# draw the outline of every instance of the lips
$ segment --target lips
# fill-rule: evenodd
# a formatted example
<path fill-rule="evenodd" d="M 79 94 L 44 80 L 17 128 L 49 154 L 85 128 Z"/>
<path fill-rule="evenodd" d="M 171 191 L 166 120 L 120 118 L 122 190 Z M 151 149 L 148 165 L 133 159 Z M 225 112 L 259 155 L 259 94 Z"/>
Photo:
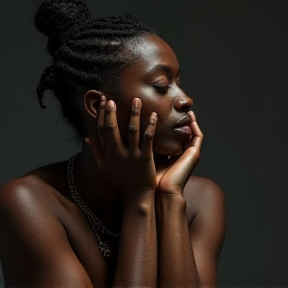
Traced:
<path fill-rule="evenodd" d="M 179 119 L 176 123 L 174 128 L 178 128 L 186 126 L 190 127 L 191 123 L 191 118 L 189 114 L 186 114 L 186 115 Z"/>

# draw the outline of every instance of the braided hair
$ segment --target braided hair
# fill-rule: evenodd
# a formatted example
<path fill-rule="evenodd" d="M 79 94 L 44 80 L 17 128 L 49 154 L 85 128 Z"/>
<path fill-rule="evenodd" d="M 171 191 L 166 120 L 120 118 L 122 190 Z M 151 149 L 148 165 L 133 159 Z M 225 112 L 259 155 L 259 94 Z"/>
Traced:
<path fill-rule="evenodd" d="M 48 37 L 47 49 L 51 56 L 52 60 L 50 65 L 44 70 L 37 88 L 37 95 L 39 104 L 44 110 L 46 107 L 43 103 L 43 97 L 46 90 L 52 91 L 61 105 L 62 114 L 75 129 L 79 137 L 82 138 L 86 136 L 85 125 L 84 121 L 81 116 L 77 102 L 79 87 L 90 87 L 96 90 L 106 85 L 111 85 L 111 78 L 115 82 L 120 73 L 122 65 L 129 61 L 129 54 L 125 49 L 125 44 L 138 36 L 146 34 L 158 34 L 155 30 L 134 17 L 130 16 L 113 16 L 96 18 L 92 17 L 88 9 L 83 2 L 76 0 L 46 0 L 40 6 L 34 17 L 34 22 L 37 29 Z"/>

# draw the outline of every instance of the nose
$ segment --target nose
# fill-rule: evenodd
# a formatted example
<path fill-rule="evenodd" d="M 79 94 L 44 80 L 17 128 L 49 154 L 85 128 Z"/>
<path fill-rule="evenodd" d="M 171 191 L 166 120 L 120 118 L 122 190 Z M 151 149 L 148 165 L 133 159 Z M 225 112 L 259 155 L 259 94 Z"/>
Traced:
<path fill-rule="evenodd" d="M 176 96 L 176 97 L 174 101 L 174 108 L 179 112 L 186 112 L 190 111 L 191 107 L 193 104 L 193 100 L 189 97 L 182 91 L 181 95 Z"/>

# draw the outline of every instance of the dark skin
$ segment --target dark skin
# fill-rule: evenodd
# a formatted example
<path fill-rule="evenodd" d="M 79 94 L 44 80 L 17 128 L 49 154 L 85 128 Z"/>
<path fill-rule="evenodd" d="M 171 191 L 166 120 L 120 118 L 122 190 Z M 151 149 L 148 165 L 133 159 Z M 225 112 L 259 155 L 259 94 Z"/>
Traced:
<path fill-rule="evenodd" d="M 219 187 L 210 180 L 190 175 L 199 160 L 203 135 L 190 108 L 193 103 L 179 86 L 179 63 L 172 49 L 159 36 L 142 36 L 143 41 L 135 50 L 135 58 L 125 67 L 121 76 L 123 95 L 120 99 L 104 91 L 89 90 L 85 95 L 83 103 L 89 136 L 85 139 L 82 151 L 75 164 L 75 175 L 78 191 L 99 218 L 113 231 L 121 231 L 120 241 L 107 240 L 114 252 L 112 259 L 106 261 L 99 251 L 96 238 L 86 218 L 71 199 L 66 179 L 67 161 L 44 166 L 6 184 L 1 188 L 0 201 L 0 230 L 5 231 L 0 238 L 0 252 L 7 287 L 193 287 L 217 287 L 217 264 L 225 232 L 225 208 L 223 195 Z M 187 121 L 180 127 L 175 128 L 175 123 L 185 115 Z M 169 160 L 166 155 L 173 155 Z"/>

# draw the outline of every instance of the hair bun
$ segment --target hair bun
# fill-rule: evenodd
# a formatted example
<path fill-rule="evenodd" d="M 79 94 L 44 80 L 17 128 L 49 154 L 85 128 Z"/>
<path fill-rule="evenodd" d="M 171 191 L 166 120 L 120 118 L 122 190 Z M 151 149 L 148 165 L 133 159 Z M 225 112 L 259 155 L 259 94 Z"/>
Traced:
<path fill-rule="evenodd" d="M 69 30 L 76 27 L 80 24 L 86 21 L 91 17 L 90 13 L 88 9 L 84 3 L 78 0 L 45 0 L 40 6 L 34 17 L 34 22 L 37 29 L 41 32 L 48 36 L 49 40 L 48 45 L 48 49 L 50 53 L 53 52 L 49 46 L 53 46 L 53 42 L 59 43 Z"/>

